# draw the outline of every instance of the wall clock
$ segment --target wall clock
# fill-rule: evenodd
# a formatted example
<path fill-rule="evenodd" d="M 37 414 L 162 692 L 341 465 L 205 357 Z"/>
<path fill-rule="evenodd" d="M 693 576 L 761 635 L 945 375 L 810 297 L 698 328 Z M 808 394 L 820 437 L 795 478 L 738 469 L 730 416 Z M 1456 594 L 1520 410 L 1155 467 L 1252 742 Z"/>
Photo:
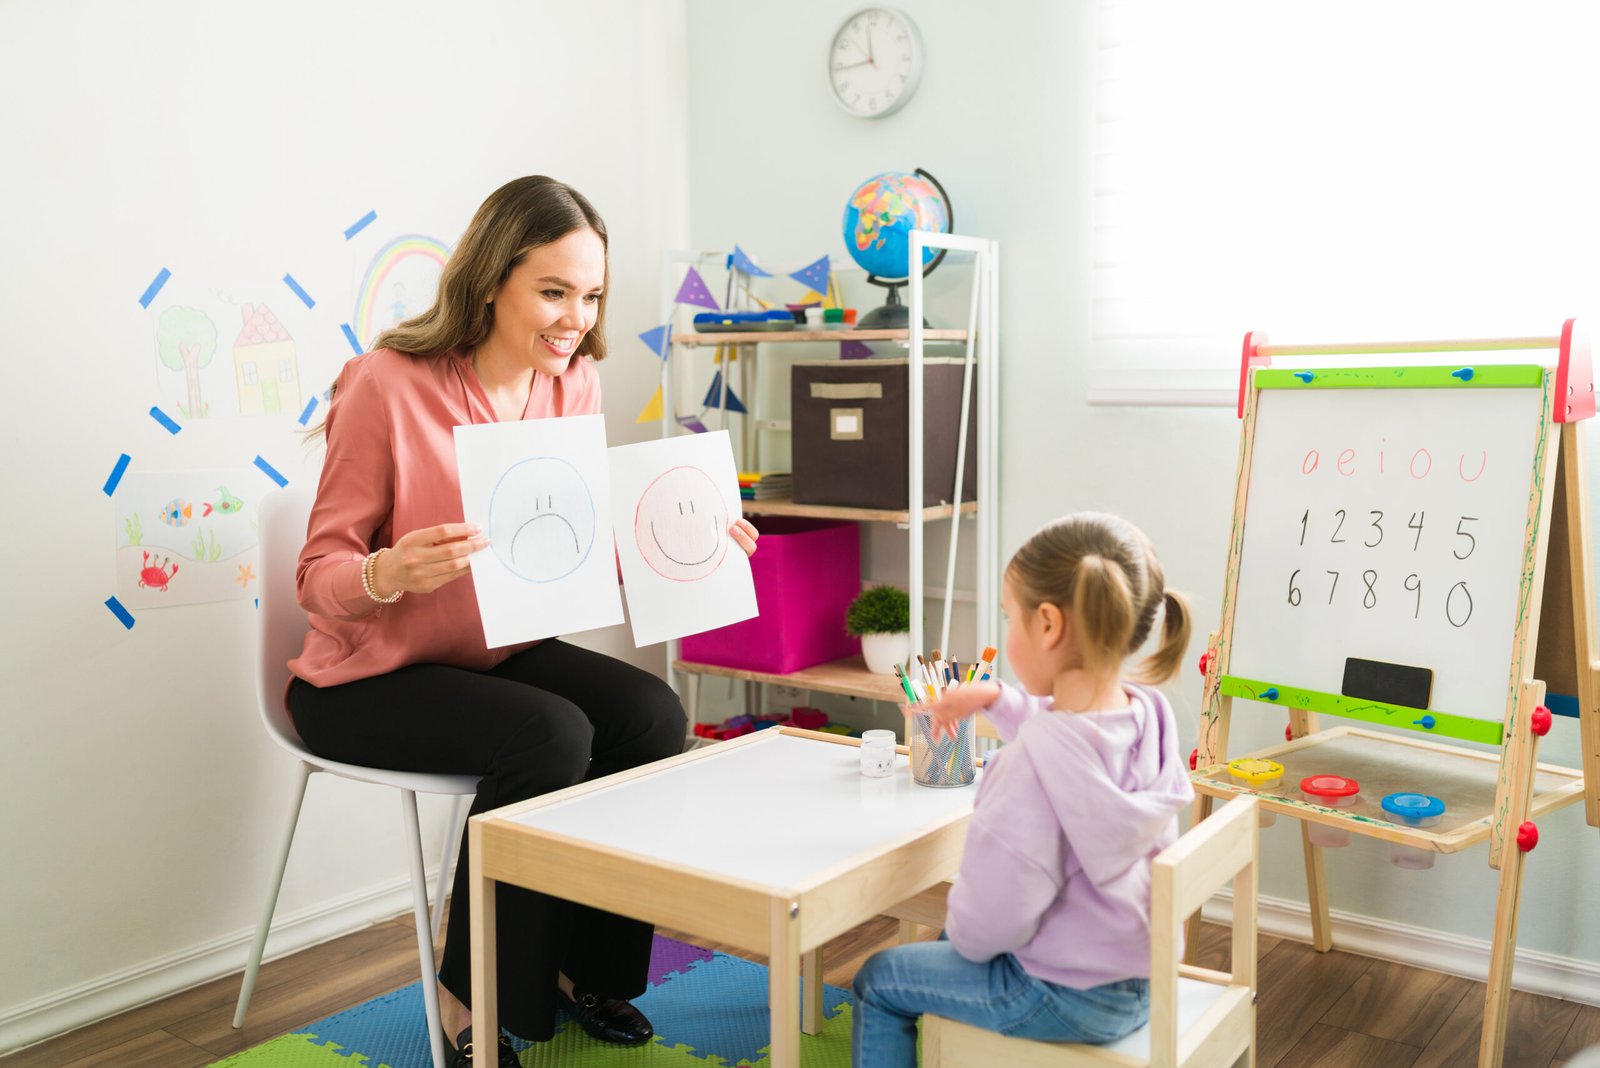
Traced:
<path fill-rule="evenodd" d="M 850 114 L 865 118 L 881 118 L 901 108 L 913 94 L 920 79 L 923 63 L 923 47 L 917 25 L 900 9 L 872 5 L 850 13 L 832 37 L 828 60 L 829 85 L 836 100 Z"/>

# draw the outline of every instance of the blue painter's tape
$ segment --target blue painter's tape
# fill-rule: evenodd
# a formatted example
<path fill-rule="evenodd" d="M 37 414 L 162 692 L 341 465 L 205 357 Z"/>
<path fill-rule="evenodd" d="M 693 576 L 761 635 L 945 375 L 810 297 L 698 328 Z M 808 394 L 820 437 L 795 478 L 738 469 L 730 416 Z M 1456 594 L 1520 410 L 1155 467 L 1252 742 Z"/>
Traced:
<path fill-rule="evenodd" d="M 305 406 L 298 419 L 299 425 L 303 426 L 307 425 L 309 418 L 319 402 L 317 396 L 312 396 Z"/>
<path fill-rule="evenodd" d="M 1469 381 L 1474 377 L 1474 370 L 1470 367 L 1466 367 L 1451 372 L 1451 376 L 1459 379 L 1464 382 Z"/>
<path fill-rule="evenodd" d="M 130 454 L 122 453 L 109 476 L 103 488 L 107 496 L 113 495 L 131 460 Z"/>
<path fill-rule="evenodd" d="M 135 623 L 135 619 L 114 595 L 104 601 L 105 605 L 119 621 L 123 624 L 126 629 L 131 629 Z"/>
<path fill-rule="evenodd" d="M 173 435 L 179 433 L 182 427 L 158 407 L 153 406 L 150 410 L 150 416 Z"/>
<path fill-rule="evenodd" d="M 315 302 L 305 290 L 298 283 L 291 274 L 286 273 L 283 279 L 284 283 L 288 286 L 305 305 L 308 309 L 315 307 Z"/>
<path fill-rule="evenodd" d="M 1578 718 L 1580 714 L 1580 707 L 1576 697 L 1567 695 L 1547 693 L 1544 703 L 1552 714 L 1574 718 Z"/>
<path fill-rule="evenodd" d="M 344 231 L 345 240 L 350 240 L 363 229 L 377 219 L 375 210 L 368 210 L 370 211 L 354 223 Z"/>
<path fill-rule="evenodd" d="M 152 281 L 139 299 L 141 306 L 147 309 L 162 288 L 171 277 L 171 271 L 163 267 Z"/>
<path fill-rule="evenodd" d="M 1304 383 L 1311 383 L 1315 377 L 1313 372 L 1306 371 L 1293 372 L 1293 376 L 1299 379 Z"/>
<path fill-rule="evenodd" d="M 346 323 L 341 323 L 341 329 L 348 343 L 355 354 L 362 355 L 364 350 L 350 324 Z"/>
<path fill-rule="evenodd" d="M 281 487 L 285 487 L 288 480 L 259 454 L 254 460 L 254 465 Z"/>

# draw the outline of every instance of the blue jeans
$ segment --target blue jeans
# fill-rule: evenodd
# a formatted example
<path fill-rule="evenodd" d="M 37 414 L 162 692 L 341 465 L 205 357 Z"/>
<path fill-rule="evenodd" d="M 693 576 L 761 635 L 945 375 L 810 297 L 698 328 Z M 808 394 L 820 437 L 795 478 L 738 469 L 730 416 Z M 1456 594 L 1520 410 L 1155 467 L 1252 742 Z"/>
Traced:
<path fill-rule="evenodd" d="M 1021 1039 L 1105 1044 L 1142 1027 L 1149 1017 L 1149 980 L 1131 979 L 1082 990 L 1045 981 L 1029 975 L 1010 953 L 981 964 L 967 961 L 942 936 L 940 941 L 897 946 L 873 954 L 856 975 L 852 1061 L 855 1068 L 916 1068 L 917 1018 L 926 1012 Z"/>

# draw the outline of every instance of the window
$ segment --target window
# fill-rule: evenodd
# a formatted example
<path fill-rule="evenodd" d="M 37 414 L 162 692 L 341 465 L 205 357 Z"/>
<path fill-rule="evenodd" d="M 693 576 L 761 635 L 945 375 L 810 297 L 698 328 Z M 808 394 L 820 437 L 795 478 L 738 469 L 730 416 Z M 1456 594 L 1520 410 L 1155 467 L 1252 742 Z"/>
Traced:
<path fill-rule="evenodd" d="M 258 382 L 257 364 L 253 361 L 246 361 L 243 366 L 243 373 L 245 385 L 256 385 Z"/>
<path fill-rule="evenodd" d="M 1591 61 L 1600 49 L 1600 6 L 1570 0 L 1531 5 L 1362 0 L 1315 6 L 1270 0 L 1103 0 L 1098 4 L 1093 165 L 1092 402 L 1233 403 L 1241 340 L 1252 329 L 1280 342 L 1556 334 L 1565 318 L 1586 313 L 1600 287 L 1594 240 L 1600 232 L 1600 178 L 1589 165 L 1600 114 Z"/>

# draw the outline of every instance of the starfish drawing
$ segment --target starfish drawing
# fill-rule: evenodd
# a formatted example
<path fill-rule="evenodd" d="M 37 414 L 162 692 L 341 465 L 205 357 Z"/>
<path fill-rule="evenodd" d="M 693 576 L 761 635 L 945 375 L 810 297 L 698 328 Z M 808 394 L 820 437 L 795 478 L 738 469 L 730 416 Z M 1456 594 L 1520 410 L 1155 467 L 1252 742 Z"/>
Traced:
<path fill-rule="evenodd" d="M 238 565 L 238 574 L 235 579 L 241 586 L 242 589 L 247 589 L 249 582 L 255 579 L 252 566 L 248 564 Z"/>

